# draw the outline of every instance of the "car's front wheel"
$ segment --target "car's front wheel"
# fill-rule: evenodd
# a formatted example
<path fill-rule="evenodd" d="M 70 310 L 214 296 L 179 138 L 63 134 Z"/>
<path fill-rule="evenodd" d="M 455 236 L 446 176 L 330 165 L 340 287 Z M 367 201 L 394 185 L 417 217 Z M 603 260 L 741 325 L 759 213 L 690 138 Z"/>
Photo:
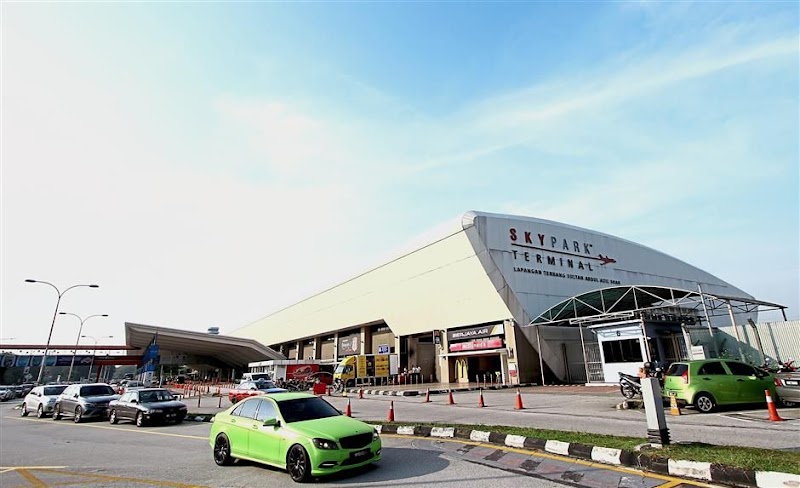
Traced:
<path fill-rule="evenodd" d="M 38 406 L 37 413 L 37 418 L 43 418 L 45 415 L 44 409 L 42 405 L 41 404 Z"/>
<path fill-rule="evenodd" d="M 709 413 L 713 411 L 716 406 L 714 399 L 710 394 L 704 392 L 700 393 L 695 397 L 694 402 L 695 407 L 702 413 Z"/>
<path fill-rule="evenodd" d="M 61 419 L 61 410 L 60 405 L 57 405 L 54 409 L 54 411 L 52 419 L 56 421 Z"/>
<path fill-rule="evenodd" d="M 311 468 L 308 454 L 304 448 L 298 444 L 294 444 L 289 450 L 287 457 L 287 469 L 293 481 L 300 483 L 309 481 L 311 477 Z"/>
<path fill-rule="evenodd" d="M 135 422 L 136 426 L 139 427 L 143 427 L 145 423 L 144 419 L 143 414 L 140 410 L 136 415 Z"/>
<path fill-rule="evenodd" d="M 73 419 L 75 423 L 80 423 L 83 419 L 83 411 L 82 407 L 78 406 L 77 406 L 74 412 L 74 416 Z"/>
<path fill-rule="evenodd" d="M 21 410 L 20 415 L 23 417 L 28 416 L 29 412 L 28 412 L 26 403 L 23 403 L 21 407 Z"/>
<path fill-rule="evenodd" d="M 231 448 L 229 440 L 226 435 L 221 433 L 215 439 L 213 451 L 213 455 L 215 463 L 220 466 L 228 466 L 233 463 L 233 459 L 231 456 Z"/>
<path fill-rule="evenodd" d="M 117 415 L 116 410 L 112 410 L 109 417 L 109 422 L 112 424 L 116 424 L 118 423 L 118 419 Z"/>

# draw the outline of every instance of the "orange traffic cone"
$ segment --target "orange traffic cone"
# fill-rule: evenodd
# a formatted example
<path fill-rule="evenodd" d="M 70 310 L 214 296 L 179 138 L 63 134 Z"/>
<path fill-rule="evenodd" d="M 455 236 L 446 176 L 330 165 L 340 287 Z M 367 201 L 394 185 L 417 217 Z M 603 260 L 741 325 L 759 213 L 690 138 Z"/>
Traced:
<path fill-rule="evenodd" d="M 349 398 L 348 397 L 348 401 L 345 412 L 345 415 L 349 417 L 352 417 L 351 402 Z"/>
<path fill-rule="evenodd" d="M 363 399 L 364 398 L 363 395 L 363 389 L 359 389 L 358 397 L 359 399 Z"/>
<path fill-rule="evenodd" d="M 520 392 L 519 387 L 517 390 L 515 406 L 514 408 L 517 410 L 524 409 Z"/>
<path fill-rule="evenodd" d="M 481 388 L 479 395 L 479 400 L 478 407 L 481 408 L 485 407 L 484 399 L 483 397 L 482 390 Z"/>
<path fill-rule="evenodd" d="M 452 405 L 455 404 L 452 392 L 453 391 L 449 390 L 448 401 L 448 405 Z"/>
<path fill-rule="evenodd" d="M 390 408 L 388 413 L 387 420 L 389 422 L 394 422 L 395 420 L 394 416 L 393 401 L 390 401 Z"/>
<path fill-rule="evenodd" d="M 782 421 L 785 420 L 781 418 L 778 413 L 770 394 L 769 390 L 765 390 L 766 399 L 769 415 L 769 419 L 767 420 L 774 421 Z"/>
<path fill-rule="evenodd" d="M 426 389 L 426 396 L 424 402 L 431 402 L 430 397 L 430 393 L 429 389 L 430 388 Z"/>

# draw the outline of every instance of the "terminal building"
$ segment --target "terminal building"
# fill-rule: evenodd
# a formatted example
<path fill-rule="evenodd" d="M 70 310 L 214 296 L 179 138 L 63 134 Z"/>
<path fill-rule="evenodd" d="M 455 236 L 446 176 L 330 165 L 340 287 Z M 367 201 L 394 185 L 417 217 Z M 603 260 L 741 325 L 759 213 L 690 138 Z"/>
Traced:
<path fill-rule="evenodd" d="M 732 325 L 739 341 L 737 324 L 757 321 L 759 310 L 784 310 L 783 306 L 757 300 L 746 292 L 694 266 L 646 246 L 595 231 L 537 218 L 469 211 L 426 244 L 340 284 L 232 332 L 230 336 L 254 340 L 274 350 L 278 357 L 335 363 L 345 355 L 398 353 L 401 368 L 420 367 L 425 380 L 448 383 L 490 380 L 506 384 L 537 382 L 615 382 L 619 371 L 634 373 L 645 361 L 669 362 L 699 355 L 724 356 L 730 337 L 719 328 Z"/>
<path fill-rule="evenodd" d="M 759 311 L 784 310 L 784 306 L 762 301 L 704 271 L 659 251 L 610 235 L 542 219 L 472 211 L 451 222 L 423 244 L 383 264 L 223 336 L 215 326 L 204 333 L 129 322 L 125 324 L 124 356 L 97 356 L 98 347 L 92 348 L 93 375 L 100 379 L 102 366 L 135 364 L 143 379 L 184 374 L 191 378 L 231 382 L 241 377 L 251 363 L 289 359 L 333 366 L 346 356 L 356 354 L 397 354 L 400 370 L 419 368 L 426 382 L 559 383 L 617 382 L 618 372 L 635 373 L 645 361 L 656 361 L 664 365 L 676 360 L 709 357 L 739 358 L 758 365 L 800 355 L 800 321 L 758 322 Z M 6 354 L 0 343 L 0 378 L 22 378 L 41 367 L 41 356 Z M 57 366 L 70 358 L 49 356 L 44 377 L 67 375 L 67 366 Z M 35 344 L 12 347 L 41 353 L 45 346 Z M 50 346 L 50 350 L 71 350 L 74 345 Z"/>

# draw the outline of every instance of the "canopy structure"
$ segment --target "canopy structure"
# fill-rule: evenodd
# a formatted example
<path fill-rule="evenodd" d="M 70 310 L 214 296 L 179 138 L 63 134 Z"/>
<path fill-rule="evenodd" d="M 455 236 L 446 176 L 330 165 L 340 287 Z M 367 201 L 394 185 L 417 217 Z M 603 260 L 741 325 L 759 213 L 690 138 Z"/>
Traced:
<path fill-rule="evenodd" d="M 273 359 L 286 359 L 280 353 L 252 339 L 219 335 L 125 322 L 126 344 L 143 350 L 154 341 L 164 350 L 199 356 L 214 358 L 222 364 L 240 368 L 246 367 L 248 363 L 258 361 Z"/>
<path fill-rule="evenodd" d="M 630 319 L 635 317 L 673 315 L 676 321 L 680 322 L 685 320 L 687 324 L 694 324 L 698 318 L 703 319 L 710 325 L 713 317 L 728 315 L 735 325 L 734 315 L 781 309 L 785 320 L 785 306 L 744 297 L 731 297 L 669 287 L 651 286 L 618 286 L 595 290 L 572 297 L 559 303 L 545 311 L 527 325 L 570 326 L 588 323 Z"/>

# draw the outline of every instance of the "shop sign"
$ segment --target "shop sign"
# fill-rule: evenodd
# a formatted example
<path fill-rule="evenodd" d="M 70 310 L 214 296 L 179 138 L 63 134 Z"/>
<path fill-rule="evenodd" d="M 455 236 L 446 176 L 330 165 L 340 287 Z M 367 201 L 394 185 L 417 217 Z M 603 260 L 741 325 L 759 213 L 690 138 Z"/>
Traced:
<path fill-rule="evenodd" d="M 503 347 L 503 342 L 501 338 L 490 338 L 488 339 L 484 339 L 462 342 L 450 344 L 449 349 L 450 352 L 470 351 L 476 350 L 495 349 Z"/>
<path fill-rule="evenodd" d="M 504 324 L 498 324 L 448 331 L 448 340 L 449 342 L 480 338 L 500 335 L 504 334 Z"/>

